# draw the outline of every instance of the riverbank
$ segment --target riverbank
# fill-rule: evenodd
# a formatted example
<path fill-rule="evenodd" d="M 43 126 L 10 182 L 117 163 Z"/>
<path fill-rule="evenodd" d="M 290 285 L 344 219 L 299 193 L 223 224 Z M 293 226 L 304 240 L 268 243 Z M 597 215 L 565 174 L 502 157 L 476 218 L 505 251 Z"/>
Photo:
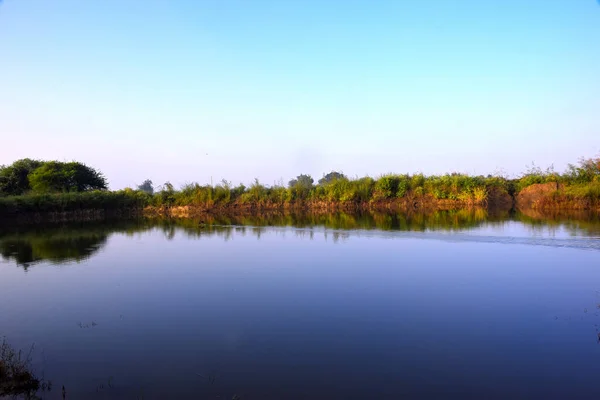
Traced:
<path fill-rule="evenodd" d="M 98 192 L 34 195 L 0 198 L 0 220 L 4 223 L 32 224 L 45 222 L 92 221 L 108 219 L 125 219 L 145 217 L 194 218 L 210 215 L 255 215 L 263 213 L 310 213 L 323 214 L 339 212 L 353 213 L 372 212 L 431 213 L 431 212 L 467 209 L 484 209 L 493 213 L 508 211 L 512 209 L 525 210 L 551 211 L 556 213 L 578 211 L 600 212 L 600 190 L 596 197 L 594 186 L 579 187 L 553 183 L 531 185 L 512 195 L 501 188 L 493 187 L 486 190 L 486 198 L 484 202 L 477 202 L 454 199 L 438 199 L 431 195 L 419 195 L 411 191 L 401 198 L 360 201 L 337 201 L 317 200 L 275 201 L 268 199 L 252 202 L 238 200 L 227 202 L 194 202 L 187 204 L 177 201 L 165 204 L 154 197 L 138 191 Z"/>
<path fill-rule="evenodd" d="M 30 185 L 41 167 L 34 168 L 26 174 L 23 165 L 38 165 L 30 160 L 21 160 L 8 167 L 0 168 L 0 219 L 33 221 L 54 220 L 90 220 L 118 216 L 159 215 L 173 217 L 188 217 L 206 213 L 240 214 L 273 211 L 298 210 L 320 212 L 382 210 L 407 212 L 418 211 L 450 210 L 477 207 L 502 210 L 519 209 L 560 210 L 581 210 L 600 211 L 600 158 L 580 161 L 578 166 L 570 165 L 566 172 L 559 174 L 550 169 L 545 171 L 534 168 L 515 180 L 499 176 L 473 176 L 457 173 L 429 176 L 421 174 L 389 174 L 378 177 L 349 178 L 338 172 L 327 173 L 316 185 L 310 175 L 299 175 L 285 186 L 281 183 L 271 186 L 260 183 L 257 179 L 248 187 L 242 184 L 235 186 L 225 180 L 216 185 L 187 184 L 178 189 L 167 182 L 155 192 L 151 181 L 147 181 L 136 190 L 129 188 L 117 191 L 89 190 L 94 187 L 83 182 L 78 186 L 72 186 L 69 192 L 51 192 L 52 185 Z"/>

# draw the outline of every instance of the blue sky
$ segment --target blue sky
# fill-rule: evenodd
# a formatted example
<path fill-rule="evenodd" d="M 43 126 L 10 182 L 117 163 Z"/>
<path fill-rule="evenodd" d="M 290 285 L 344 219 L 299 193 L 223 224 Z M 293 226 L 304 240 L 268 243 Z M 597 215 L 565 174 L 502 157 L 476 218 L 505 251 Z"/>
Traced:
<path fill-rule="evenodd" d="M 544 167 L 553 164 L 559 171 L 582 156 L 595 156 L 600 150 L 600 4 L 595 0 L 461 0 L 395 1 L 319 0 L 116 0 L 94 1 L 68 0 L 5 0 L 0 5 L 0 165 L 25 157 L 83 161 L 105 172 L 112 188 L 132 186 L 148 177 L 158 184 L 227 180 L 248 183 L 255 177 L 268 184 L 307 172 L 318 179 L 325 171 L 340 170 L 350 176 L 391 172 L 415 172 L 520 173 L 533 161 Z"/>

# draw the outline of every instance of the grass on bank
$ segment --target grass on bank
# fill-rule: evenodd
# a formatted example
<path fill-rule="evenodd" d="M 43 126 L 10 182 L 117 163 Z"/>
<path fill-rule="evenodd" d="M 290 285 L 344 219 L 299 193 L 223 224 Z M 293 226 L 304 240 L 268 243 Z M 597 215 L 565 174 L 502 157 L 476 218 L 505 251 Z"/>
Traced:
<path fill-rule="evenodd" d="M 148 198 L 148 205 L 159 206 L 180 206 L 191 205 L 208 207 L 231 204 L 282 205 L 296 203 L 362 203 L 412 198 L 429 198 L 437 200 L 452 200 L 470 204 L 484 204 L 492 188 L 509 189 L 509 181 L 502 178 L 492 177 L 476 177 L 460 174 L 450 174 L 442 176 L 406 175 L 396 175 L 388 174 L 375 179 L 367 177 L 353 179 L 342 177 L 322 184 L 306 186 L 266 186 L 255 180 L 248 188 L 243 185 L 233 187 L 226 183 L 214 186 L 194 184 L 185 184 L 180 190 L 176 190 L 170 185 L 165 185 L 162 190 Z"/>
<path fill-rule="evenodd" d="M 580 160 L 579 164 L 571 165 L 562 175 L 551 168 L 544 170 L 534 166 L 530 168 L 518 179 L 510 179 L 499 176 L 473 176 L 455 173 L 436 176 L 426 176 L 422 174 L 389 174 L 378 177 L 349 178 L 338 172 L 327 173 L 316 185 L 309 175 L 301 175 L 291 181 L 287 187 L 282 185 L 265 186 L 257 179 L 248 186 L 243 185 L 233 186 L 225 180 L 216 185 L 201 185 L 197 183 L 189 183 L 177 190 L 169 183 L 165 183 L 158 192 L 128 189 L 117 191 L 100 191 L 30 194 L 0 197 L 0 215 L 14 215 L 23 213 L 100 210 L 140 209 L 145 207 L 196 206 L 203 208 L 250 205 L 260 207 L 277 207 L 296 204 L 315 205 L 326 203 L 373 203 L 390 201 L 427 202 L 433 203 L 448 202 L 457 205 L 486 205 L 493 195 L 514 196 L 532 185 L 552 182 L 557 184 L 557 191 L 547 195 L 543 202 L 548 205 L 565 203 L 579 206 L 600 204 L 600 158 Z"/>

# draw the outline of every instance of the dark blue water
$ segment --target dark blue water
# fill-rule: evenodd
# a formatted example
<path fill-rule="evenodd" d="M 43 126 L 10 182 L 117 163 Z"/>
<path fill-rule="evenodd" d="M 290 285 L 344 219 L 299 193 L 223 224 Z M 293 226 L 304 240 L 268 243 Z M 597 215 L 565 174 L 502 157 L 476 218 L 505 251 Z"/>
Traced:
<path fill-rule="evenodd" d="M 427 229 L 422 232 L 330 229 L 323 227 L 213 227 L 209 229 L 179 227 L 111 228 L 107 225 L 93 232 L 68 228 L 34 232 L 23 230 L 0 237 L 3 260 L 0 264 L 0 333 L 16 348 L 28 349 L 35 343 L 31 364 L 37 374 L 52 381 L 55 388 L 43 398 L 62 398 L 60 387 L 64 385 L 69 399 L 232 399 L 264 399 L 545 398 L 598 398 L 600 394 L 600 315 L 600 240 L 588 231 L 573 230 L 559 224 L 531 226 L 519 221 L 504 221 L 457 230 Z"/>

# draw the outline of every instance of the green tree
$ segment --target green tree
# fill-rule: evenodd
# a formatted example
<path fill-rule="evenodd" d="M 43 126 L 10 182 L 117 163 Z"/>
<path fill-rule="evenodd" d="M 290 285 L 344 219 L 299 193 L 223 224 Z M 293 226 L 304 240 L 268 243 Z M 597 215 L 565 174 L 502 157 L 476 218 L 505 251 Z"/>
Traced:
<path fill-rule="evenodd" d="M 16 161 L 11 166 L 4 166 L 0 167 L 0 195 L 21 195 L 31 190 L 28 178 L 30 173 L 44 164 L 44 161 L 34 160 L 26 158 Z"/>
<path fill-rule="evenodd" d="M 107 189 L 107 184 L 103 175 L 99 172 L 79 162 L 72 162 L 66 163 L 54 161 L 50 161 L 45 163 L 41 166 L 30 173 L 28 177 L 30 186 L 33 191 L 38 193 L 61 192 L 80 192 L 92 190 L 100 190 Z"/>
<path fill-rule="evenodd" d="M 288 184 L 292 195 L 292 199 L 306 199 L 309 195 L 313 187 L 314 180 L 310 175 L 302 174 L 291 180 L 290 180 Z"/>
<path fill-rule="evenodd" d="M 314 181 L 312 177 L 310 175 L 302 174 L 291 180 L 290 180 L 288 184 L 290 188 L 296 188 L 298 187 L 307 189 L 311 189 L 313 185 Z"/>
<path fill-rule="evenodd" d="M 146 179 L 146 180 L 142 182 L 142 184 L 137 186 L 137 189 L 146 193 L 150 195 L 153 195 L 154 192 L 153 183 L 150 179 Z"/>
<path fill-rule="evenodd" d="M 319 185 L 323 185 L 339 179 L 345 179 L 346 177 L 343 173 L 334 171 L 324 175 L 318 182 Z"/>

